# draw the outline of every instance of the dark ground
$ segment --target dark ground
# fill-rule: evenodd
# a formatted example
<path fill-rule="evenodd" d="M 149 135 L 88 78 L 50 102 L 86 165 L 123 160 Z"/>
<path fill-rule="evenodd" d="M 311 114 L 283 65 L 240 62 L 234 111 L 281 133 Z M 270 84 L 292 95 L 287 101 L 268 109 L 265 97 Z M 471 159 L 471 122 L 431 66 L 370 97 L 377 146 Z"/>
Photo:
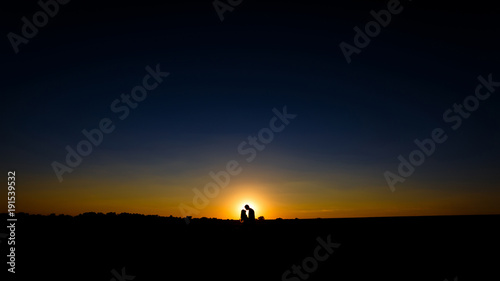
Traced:
<path fill-rule="evenodd" d="M 75 217 L 65 216 L 38 216 L 18 214 L 16 233 L 16 274 L 10 274 L 8 280 L 114 280 L 113 268 L 121 275 L 123 267 L 127 276 L 135 276 L 134 280 L 281 280 L 283 273 L 295 264 L 300 265 L 305 258 L 313 255 L 319 237 L 326 241 L 329 234 L 332 242 L 342 244 L 324 261 L 320 261 L 316 270 L 310 273 L 307 280 L 452 280 L 457 276 L 459 280 L 498 280 L 498 272 L 500 243 L 499 216 L 465 216 L 331 219 L 293 220 L 270 220 L 259 222 L 253 227 L 242 227 L 239 222 L 222 220 L 194 220 L 188 225 L 181 219 L 127 214 L 115 215 L 86 214 Z M 5 271 L 7 244 L 4 238 L 0 245 Z M 128 277 L 121 280 L 132 280 Z"/>

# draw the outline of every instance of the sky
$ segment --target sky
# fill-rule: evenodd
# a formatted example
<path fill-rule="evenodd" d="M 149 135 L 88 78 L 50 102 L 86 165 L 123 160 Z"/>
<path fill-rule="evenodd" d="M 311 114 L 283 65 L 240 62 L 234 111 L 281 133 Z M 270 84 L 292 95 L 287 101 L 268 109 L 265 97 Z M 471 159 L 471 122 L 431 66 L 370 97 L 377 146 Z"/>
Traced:
<path fill-rule="evenodd" d="M 16 170 L 16 212 L 77 215 L 86 212 L 115 212 L 237 219 L 244 204 L 254 207 L 257 216 L 291 218 L 499 214 L 500 99 L 499 70 L 498 8 L 487 2 L 437 4 L 424 1 L 345 1 L 337 4 L 330 1 L 246 1 L 237 2 L 194 1 L 122 3 L 90 1 L 50 2 L 51 15 L 35 32 L 24 25 L 43 9 L 35 0 L 9 4 L 2 10 L 2 52 L 1 170 L 6 179 L 8 171 Z M 375 19 L 372 10 L 383 17 L 392 9 L 394 13 L 368 37 L 368 44 L 356 32 Z M 210 173 L 218 174 L 226 185 L 218 184 Z M 0 196 L 7 207 L 7 190 Z M 94 132 L 89 139 L 82 131 Z M 425 144 L 420 149 L 414 140 Z"/>

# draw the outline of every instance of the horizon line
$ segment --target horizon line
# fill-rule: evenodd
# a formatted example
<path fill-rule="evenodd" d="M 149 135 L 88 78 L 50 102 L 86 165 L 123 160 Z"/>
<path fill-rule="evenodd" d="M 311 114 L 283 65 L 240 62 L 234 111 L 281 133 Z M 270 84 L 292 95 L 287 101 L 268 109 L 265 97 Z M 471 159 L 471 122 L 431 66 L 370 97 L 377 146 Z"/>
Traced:
<path fill-rule="evenodd" d="M 413 215 L 379 216 L 363 216 L 341 217 L 321 217 L 299 218 L 283 218 L 279 217 L 275 218 L 264 218 L 264 220 L 302 220 L 325 219 L 345 219 L 368 218 L 394 218 L 417 217 L 448 217 L 471 216 L 491 216 L 500 215 L 500 213 L 486 213 L 484 214 L 460 214 L 438 215 Z M 184 219 L 187 217 L 182 217 L 170 215 L 166 216 L 155 214 L 130 213 L 126 212 L 117 213 L 115 212 L 109 212 L 105 213 L 101 212 L 86 212 L 75 215 L 63 214 L 58 214 L 54 213 L 43 215 L 45 214 L 37 214 L 22 212 L 16 212 L 15 215 L 43 216 L 66 216 L 75 217 L 87 214 L 106 215 L 110 214 L 119 215 L 123 214 L 132 215 L 153 216 L 163 218 L 171 218 Z M 222 218 L 212 217 L 204 217 L 192 217 L 189 219 L 206 219 L 229 220 L 234 220 L 238 221 L 239 219 Z M 9 216 L 8 212 L 4 213 L 0 213 L 0 216 L 4 215 Z"/>

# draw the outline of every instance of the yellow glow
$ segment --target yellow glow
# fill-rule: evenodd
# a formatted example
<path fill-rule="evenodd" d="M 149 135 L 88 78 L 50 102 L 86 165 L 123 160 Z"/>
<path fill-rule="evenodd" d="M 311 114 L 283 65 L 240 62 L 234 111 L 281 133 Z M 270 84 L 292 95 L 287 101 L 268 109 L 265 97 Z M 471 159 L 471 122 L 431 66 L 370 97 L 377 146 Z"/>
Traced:
<path fill-rule="evenodd" d="M 500 214 L 500 206 L 498 202 L 500 191 L 493 192 L 487 196 L 481 190 L 454 190 L 450 188 L 421 189 L 415 184 L 392 194 L 387 192 L 387 185 L 353 189 L 327 188 L 331 183 L 314 182 L 310 183 L 306 182 L 291 186 L 288 181 L 269 183 L 242 178 L 235 179 L 231 185 L 221 190 L 219 195 L 211 199 L 207 207 L 199 210 L 193 217 L 216 217 L 222 219 L 239 219 L 241 210 L 247 203 L 254 209 L 256 218 L 263 215 L 266 219 L 285 218 L 318 218 L 387 216 Z M 53 185 L 53 179 L 27 179 L 22 183 L 26 188 L 20 189 L 19 194 L 23 199 L 16 211 L 47 215 L 51 213 L 75 215 L 86 212 L 127 212 L 132 213 L 183 216 L 178 207 L 181 202 L 193 208 L 192 184 L 183 184 L 162 185 L 155 182 L 145 182 L 143 178 L 131 179 L 124 183 L 117 179 L 99 178 L 80 178 L 76 174 L 57 185 Z"/>
<path fill-rule="evenodd" d="M 244 206 L 247 205 L 255 211 L 256 217 L 260 210 L 259 205 L 254 202 L 256 201 L 250 200 L 243 200 L 239 202 L 237 203 L 239 204 L 235 205 L 235 212 L 236 214 L 240 214 L 242 209 L 244 209 Z M 247 214 L 248 216 L 248 211 Z"/>
<path fill-rule="evenodd" d="M 246 204 L 255 211 L 255 215 L 256 219 L 260 216 L 266 217 L 266 215 L 270 214 L 269 201 L 264 192 L 260 191 L 258 187 L 250 186 L 238 186 L 231 190 L 227 190 L 229 194 L 223 199 L 224 203 L 224 212 L 225 214 L 221 216 L 236 219 L 240 218 L 241 211 Z"/>

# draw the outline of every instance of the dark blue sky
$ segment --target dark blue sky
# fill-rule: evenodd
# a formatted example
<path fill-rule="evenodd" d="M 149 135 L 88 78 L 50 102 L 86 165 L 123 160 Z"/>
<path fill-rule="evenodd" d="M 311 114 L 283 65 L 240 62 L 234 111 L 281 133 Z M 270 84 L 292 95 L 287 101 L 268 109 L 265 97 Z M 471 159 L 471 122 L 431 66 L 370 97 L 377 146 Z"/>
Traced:
<path fill-rule="evenodd" d="M 203 178 L 209 171 L 238 156 L 236 149 L 239 143 L 268 124 L 274 109 L 286 106 L 289 112 L 298 115 L 273 141 L 252 167 L 284 175 L 300 174 L 303 181 L 317 179 L 325 184 L 342 174 L 334 188 L 345 190 L 361 185 L 389 192 L 383 173 L 387 170 L 396 171 L 400 154 L 407 156 L 415 147 L 412 140 L 428 138 L 433 128 L 442 127 L 449 137 L 402 186 L 416 186 L 423 189 L 429 186 L 439 189 L 479 190 L 498 198 L 500 123 L 498 89 L 454 132 L 443 120 L 443 112 L 474 92 L 479 74 L 486 78 L 491 73 L 494 81 L 500 81 L 498 9 L 487 2 L 437 4 L 423 1 L 400 1 L 404 11 L 393 16 L 390 23 L 348 64 L 339 47 L 342 41 L 353 44 L 354 26 L 363 27 L 371 19 L 370 10 L 386 9 L 387 1 L 351 1 L 344 3 L 289 1 L 245 1 L 220 21 L 211 1 L 163 3 L 144 1 L 132 4 L 115 1 L 111 3 L 73 1 L 61 6 L 59 12 L 26 44 L 21 44 L 16 55 L 6 36 L 10 31 L 20 35 L 23 15 L 29 18 L 40 8 L 34 0 L 3 8 L 2 25 L 3 40 L 2 49 L 2 170 L 17 169 L 26 175 L 28 190 L 42 190 L 35 183 L 42 182 L 56 190 L 59 183 L 51 166 L 52 161 L 64 162 L 66 144 L 74 147 L 83 138 L 80 130 L 96 128 L 103 117 L 112 118 L 115 128 L 67 178 L 94 179 L 96 171 L 110 170 L 108 177 L 120 184 L 121 177 L 140 176 L 141 168 L 156 176 L 183 174 Z M 110 103 L 142 82 L 147 66 L 157 66 L 171 74 L 123 121 L 110 110 Z M 25 208 L 33 212 L 51 212 L 41 203 L 39 208 Z M 122 164 L 135 166 L 129 170 L 115 168 Z M 155 170 L 161 163 L 168 168 Z"/>

